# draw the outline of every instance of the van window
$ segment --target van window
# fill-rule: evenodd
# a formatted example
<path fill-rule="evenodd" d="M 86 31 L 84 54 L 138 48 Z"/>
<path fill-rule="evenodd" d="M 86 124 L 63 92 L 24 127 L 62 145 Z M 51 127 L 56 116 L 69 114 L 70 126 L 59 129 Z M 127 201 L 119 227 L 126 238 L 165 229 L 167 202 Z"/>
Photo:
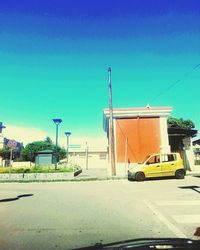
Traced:
<path fill-rule="evenodd" d="M 172 154 L 164 154 L 166 155 L 162 155 L 162 162 L 170 162 L 175 160 L 174 155 Z"/>
<path fill-rule="evenodd" d="M 160 163 L 160 156 L 158 155 L 154 156 L 152 156 L 147 162 L 147 164 L 151 164 Z"/>

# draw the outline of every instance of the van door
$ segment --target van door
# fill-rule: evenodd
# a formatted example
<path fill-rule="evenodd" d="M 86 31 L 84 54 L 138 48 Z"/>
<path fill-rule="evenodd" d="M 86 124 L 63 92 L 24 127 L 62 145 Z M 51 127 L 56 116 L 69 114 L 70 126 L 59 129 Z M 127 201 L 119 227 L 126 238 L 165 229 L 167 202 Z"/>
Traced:
<path fill-rule="evenodd" d="M 176 159 L 174 155 L 175 154 L 162 154 L 161 157 L 161 166 L 162 176 L 173 176 L 175 175 L 176 163 Z"/>
<path fill-rule="evenodd" d="M 156 156 L 152 156 L 146 161 L 145 165 L 145 169 L 144 172 L 146 177 L 160 177 L 162 176 L 160 162 L 160 155 L 154 155 Z"/>

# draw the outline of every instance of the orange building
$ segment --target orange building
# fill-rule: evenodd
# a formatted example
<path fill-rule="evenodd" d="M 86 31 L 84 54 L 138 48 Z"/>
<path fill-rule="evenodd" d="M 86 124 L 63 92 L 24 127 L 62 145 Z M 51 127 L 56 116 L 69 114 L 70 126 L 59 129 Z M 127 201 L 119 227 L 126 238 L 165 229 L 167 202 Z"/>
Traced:
<path fill-rule="evenodd" d="M 114 138 L 115 146 L 115 157 L 116 175 L 122 175 L 126 174 L 128 166 L 135 163 L 143 162 L 147 156 L 154 153 L 165 152 L 170 152 L 170 148 L 169 144 L 167 126 L 167 119 L 173 109 L 170 107 L 147 107 L 143 108 L 121 108 L 113 109 Z M 104 109 L 104 129 L 107 134 L 109 140 L 109 109 Z"/>

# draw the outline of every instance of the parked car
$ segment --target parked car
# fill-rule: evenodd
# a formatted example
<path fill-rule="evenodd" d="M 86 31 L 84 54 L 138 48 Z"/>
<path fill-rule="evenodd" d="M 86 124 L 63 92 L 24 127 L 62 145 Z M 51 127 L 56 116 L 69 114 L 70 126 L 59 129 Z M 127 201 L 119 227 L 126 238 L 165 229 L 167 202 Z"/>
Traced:
<path fill-rule="evenodd" d="M 183 179 L 185 175 L 185 171 L 183 163 L 183 161 L 181 158 L 179 153 L 172 153 L 168 154 L 154 154 L 149 156 L 142 164 L 138 164 L 134 166 L 128 170 L 128 180 L 144 181 L 146 179 L 144 178 L 161 177 L 174 176 L 178 179 Z"/>

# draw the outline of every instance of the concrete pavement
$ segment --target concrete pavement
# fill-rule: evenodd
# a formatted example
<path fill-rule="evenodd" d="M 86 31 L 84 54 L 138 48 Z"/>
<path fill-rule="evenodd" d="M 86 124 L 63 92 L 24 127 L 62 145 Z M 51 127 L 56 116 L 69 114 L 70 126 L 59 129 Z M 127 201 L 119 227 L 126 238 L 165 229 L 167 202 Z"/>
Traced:
<path fill-rule="evenodd" d="M 188 176 L 183 180 L 169 179 L 140 182 L 130 182 L 126 180 L 83 182 L 38 183 L 0 183 L 0 244 L 2 249 L 71 249 L 77 247 L 85 246 L 101 242 L 105 243 L 133 238 L 150 237 L 188 237 L 195 238 L 194 233 L 200 225 L 200 178 Z M 33 196 L 25 196 L 28 194 Z"/>
<path fill-rule="evenodd" d="M 108 173 L 108 172 L 107 168 L 95 169 L 96 168 L 92 169 L 87 169 L 89 170 L 83 169 L 81 174 L 77 176 L 76 176 L 74 180 L 104 180 L 121 179 L 125 179 L 128 177 L 124 176 L 117 176 L 111 177 Z M 187 171 L 186 174 L 186 175 L 193 176 L 200 176 L 200 166 L 194 166 L 191 171 Z"/>
<path fill-rule="evenodd" d="M 123 176 L 119 176 L 111 177 L 108 173 L 108 169 L 106 168 L 96 168 L 98 169 L 92 168 L 94 169 L 83 169 L 81 174 L 76 177 L 75 180 L 90 180 L 94 179 L 98 180 L 115 179 L 124 179 L 127 177 Z M 200 176 L 200 165 L 196 165 L 194 166 L 193 166 L 191 171 L 187 170 L 186 173 L 186 175 L 193 176 Z"/>
<path fill-rule="evenodd" d="M 191 176 L 199 175 L 200 177 L 200 165 L 194 165 L 191 170 L 192 171 L 187 171 L 187 175 L 193 175 Z"/>
<path fill-rule="evenodd" d="M 76 179 L 80 178 L 81 179 L 94 178 L 98 179 L 96 178 L 100 178 L 100 179 L 109 177 L 108 174 L 108 169 L 106 168 L 95 168 L 91 169 L 82 169 L 82 173 L 77 176 Z"/>
<path fill-rule="evenodd" d="M 46 174 L 48 173 L 40 174 L 26 174 L 27 176 L 22 177 L 23 174 L 11 174 L 11 178 L 9 178 L 9 174 L 4 178 L 2 173 L 1 175 L 0 182 L 15 182 L 19 181 L 19 182 L 40 181 L 77 181 L 98 180 L 110 180 L 127 179 L 127 177 L 125 176 L 115 176 L 113 177 L 109 175 L 108 170 L 107 168 L 94 168 L 92 169 L 83 169 L 81 174 L 78 175 L 74 177 L 72 174 L 68 173 Z M 192 171 L 188 171 L 187 170 L 186 175 L 193 176 L 200 176 L 200 166 L 193 166 Z"/>

